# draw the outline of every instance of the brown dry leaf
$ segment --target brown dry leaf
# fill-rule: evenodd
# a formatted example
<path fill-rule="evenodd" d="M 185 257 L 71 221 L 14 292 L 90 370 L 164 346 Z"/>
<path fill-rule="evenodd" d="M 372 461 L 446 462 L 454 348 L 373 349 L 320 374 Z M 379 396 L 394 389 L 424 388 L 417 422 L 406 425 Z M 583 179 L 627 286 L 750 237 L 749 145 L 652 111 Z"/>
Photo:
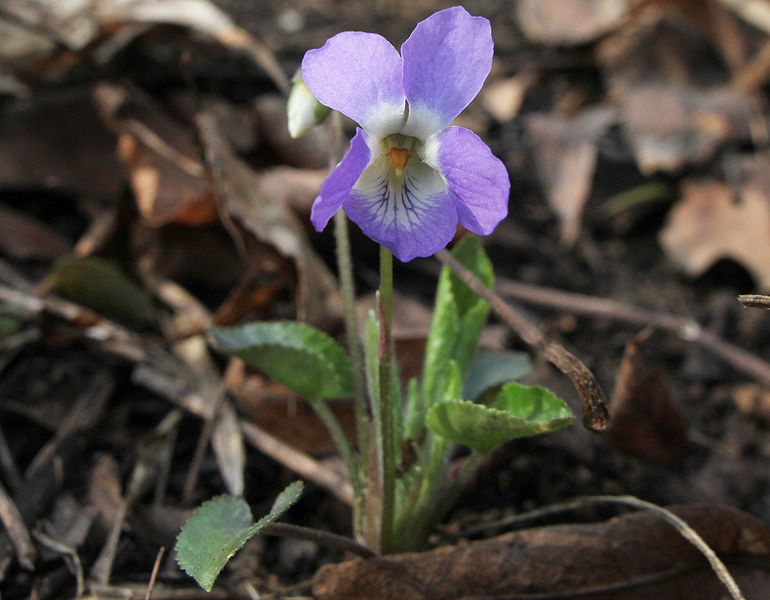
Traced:
<path fill-rule="evenodd" d="M 119 196 L 125 182 L 125 177 L 114 152 L 115 140 L 99 120 L 89 90 L 82 88 L 48 93 L 41 93 L 26 101 L 20 101 L 4 108 L 0 116 L 0 186 L 24 189 L 51 189 L 64 191 L 82 197 L 113 199 Z"/>
<path fill-rule="evenodd" d="M 151 104 L 134 101 L 126 91 L 102 83 L 95 90 L 94 96 L 106 123 L 119 137 L 118 153 L 126 169 L 140 214 L 149 225 L 155 227 L 175 222 L 191 225 L 198 225 L 211 222 L 217 218 L 216 202 L 211 182 L 202 163 L 198 159 L 198 149 L 193 131 Z"/>
<path fill-rule="evenodd" d="M 427 597 L 440 599 L 529 597 L 577 597 L 595 600 L 698 600 L 723 597 L 725 590 L 700 553 L 667 523 L 648 511 L 622 516 L 601 524 L 552 526 L 519 531 L 488 540 L 432 550 L 424 553 L 396 555 L 368 560 L 360 559 L 322 567 L 314 578 L 314 599 L 322 600 L 422 600 Z M 770 561 L 770 530 L 754 517 L 731 508 L 690 505 L 670 510 L 694 528 L 715 552 L 725 557 L 750 557 L 754 565 L 746 570 L 731 569 L 741 585 L 746 580 L 757 591 L 770 584 L 767 572 Z"/>
<path fill-rule="evenodd" d="M 678 458 L 687 441 L 687 425 L 662 365 L 651 365 L 644 358 L 643 349 L 649 338 L 651 331 L 645 331 L 633 338 L 627 343 L 618 374 L 610 405 L 611 422 L 605 436 L 615 448 L 651 464 L 670 465 Z"/>
<path fill-rule="evenodd" d="M 46 0 L 4 0 L 3 8 L 17 20 L 30 26 L 29 28 L 13 29 L 15 45 L 11 47 L 15 62 L 21 62 L 31 56 L 57 51 L 57 42 L 72 50 L 80 50 L 97 40 L 102 32 L 117 34 L 95 54 L 97 60 L 107 61 L 113 53 L 105 50 L 121 47 L 121 34 L 128 38 L 140 28 L 158 25 L 174 25 L 192 30 L 218 42 L 225 47 L 243 52 L 264 70 L 282 91 L 288 90 L 289 82 L 276 58 L 267 47 L 233 22 L 216 4 L 208 0 L 102 0 L 95 2 L 88 0 L 70 0 L 66 2 L 50 2 Z M 41 36 L 30 36 L 28 29 L 46 32 Z"/>
<path fill-rule="evenodd" d="M 725 87 L 704 90 L 694 87 L 682 87 L 674 85 L 666 87 L 652 84 L 636 88 L 626 99 L 621 111 L 626 133 L 640 170 L 648 175 L 657 171 L 676 171 L 687 165 L 706 164 L 724 144 L 736 144 L 749 139 L 753 108 L 749 99 L 737 89 Z"/>
<path fill-rule="evenodd" d="M 574 117 L 566 117 L 558 115 L 536 115 L 529 118 L 529 133 L 533 140 L 537 172 L 544 187 L 548 202 L 561 221 L 561 238 L 564 243 L 571 244 L 576 241 L 580 228 L 580 221 L 585 203 L 589 196 L 597 159 L 597 144 L 600 137 L 612 124 L 615 118 L 615 111 L 605 106 L 588 109 Z"/>
<path fill-rule="evenodd" d="M 321 185 L 329 173 L 328 169 L 301 169 L 285 166 L 278 166 L 259 173 L 261 188 L 264 194 L 286 204 L 300 215 L 309 215 L 313 202 L 318 194 Z"/>
<path fill-rule="evenodd" d="M 291 260 L 297 270 L 297 311 L 299 319 L 322 328 L 328 327 L 338 322 L 342 311 L 342 304 L 334 276 L 312 247 L 302 224 L 287 204 L 286 197 L 275 189 L 275 181 L 265 181 L 238 157 L 233 152 L 219 130 L 214 110 L 199 114 L 198 127 L 207 158 L 212 169 L 222 202 L 230 217 L 261 242 L 270 244 L 283 256 Z"/>
<path fill-rule="evenodd" d="M 534 42 L 555 45 L 575 45 L 589 43 L 606 34 L 620 25 L 629 10 L 630 0 L 519 0 L 515 4 L 518 20 L 528 38 Z"/>
<path fill-rule="evenodd" d="M 731 73 L 716 59 L 713 45 L 704 32 L 697 28 L 673 5 L 659 3 L 642 12 L 632 23 L 601 43 L 598 49 L 599 63 L 620 106 L 620 115 L 638 165 L 642 172 L 675 171 L 685 166 L 705 163 L 724 145 L 740 143 L 749 139 L 751 118 L 755 108 L 750 97 L 729 86 Z"/>
<path fill-rule="evenodd" d="M 770 202 L 760 186 L 750 183 L 746 184 L 735 194 L 733 189 L 723 182 L 713 180 L 689 181 L 682 184 L 682 198 L 671 210 L 666 225 L 660 234 L 660 241 L 668 256 L 690 275 L 700 275 L 717 261 L 724 258 L 730 258 L 742 264 L 753 275 L 761 289 L 766 292 L 770 291 Z"/>
<path fill-rule="evenodd" d="M 263 430 L 281 439 L 300 451 L 315 456 L 319 456 L 336 452 L 336 447 L 322 422 L 308 404 L 297 394 L 288 388 L 253 372 L 248 372 L 242 360 L 232 359 L 225 375 L 228 390 L 238 401 L 241 409 L 249 418 Z M 340 422 L 350 441 L 355 443 L 355 425 L 352 404 L 345 401 L 336 401 L 328 405 Z"/>
<path fill-rule="evenodd" d="M 238 496 L 242 495 L 244 491 L 245 447 L 239 419 L 231 402 L 225 400 L 220 407 L 218 418 L 213 430 L 211 442 L 223 480 L 229 493 Z"/>
<path fill-rule="evenodd" d="M 527 92 L 537 79 L 537 74 L 533 71 L 525 71 L 512 77 L 498 79 L 486 82 L 481 92 L 481 101 L 484 108 L 499 122 L 508 122 L 518 114 Z"/>

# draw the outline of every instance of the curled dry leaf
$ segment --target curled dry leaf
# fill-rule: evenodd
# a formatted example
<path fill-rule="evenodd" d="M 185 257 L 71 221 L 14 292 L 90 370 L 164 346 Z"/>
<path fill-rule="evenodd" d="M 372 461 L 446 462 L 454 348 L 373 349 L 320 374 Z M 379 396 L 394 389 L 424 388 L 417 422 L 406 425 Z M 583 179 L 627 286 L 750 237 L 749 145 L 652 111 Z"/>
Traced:
<path fill-rule="evenodd" d="M 630 0 L 519 0 L 515 4 L 518 20 L 528 38 L 535 42 L 554 45 L 573 45 L 590 43 L 620 25 L 629 10 Z"/>
<path fill-rule="evenodd" d="M 690 275 L 700 275 L 717 261 L 724 258 L 730 258 L 740 263 L 753 275 L 759 286 L 765 292 L 770 291 L 770 201 L 761 187 L 752 182 L 736 190 L 722 182 L 714 180 L 689 181 L 682 184 L 682 198 L 670 212 L 667 223 L 660 235 L 660 241 L 668 256 Z"/>
<path fill-rule="evenodd" d="M 607 432 L 607 438 L 616 449 L 653 464 L 668 465 L 676 460 L 687 441 L 687 425 L 662 365 L 651 365 L 644 359 L 643 350 L 651 332 L 645 331 L 627 342 L 610 405 L 611 422 Z"/>
<path fill-rule="evenodd" d="M 211 167 L 223 206 L 231 218 L 262 243 L 270 244 L 283 256 L 291 260 L 296 267 L 298 284 L 297 297 L 297 311 L 299 319 L 323 328 L 336 323 L 341 315 L 342 304 L 333 274 L 311 246 L 304 227 L 288 205 L 286 195 L 276 190 L 276 180 L 265 181 L 234 153 L 219 130 L 216 113 L 212 110 L 199 115 L 197 122 L 208 163 Z"/>
<path fill-rule="evenodd" d="M 589 196 L 597 158 L 597 144 L 600 137 L 614 123 L 615 111 L 606 107 L 597 107 L 585 111 L 574 117 L 566 117 L 558 115 L 537 115 L 529 118 L 529 133 L 533 141 L 538 176 L 543 184 L 548 202 L 560 219 L 562 241 L 568 244 L 574 243 L 579 233 L 580 221 L 586 201 Z"/>
<path fill-rule="evenodd" d="M 620 116 L 640 170 L 645 173 L 657 171 L 676 171 L 685 166 L 704 163 L 726 144 L 734 144 L 750 139 L 749 123 L 755 109 L 750 98 L 738 90 L 729 87 L 730 73 L 716 57 L 711 41 L 674 7 L 664 3 L 652 7 L 616 34 L 601 43 L 598 49 L 599 63 L 620 106 Z"/>
<path fill-rule="evenodd" d="M 261 42 L 239 27 L 213 2 L 206 0 L 102 0 L 95 2 L 88 0 L 69 0 L 65 2 L 56 2 L 20 0 L 4 0 L 3 9 L 26 27 L 3 27 L 4 37 L 12 37 L 11 41 L 4 39 L 0 47 L 11 50 L 10 56 L 19 64 L 32 56 L 59 51 L 58 44 L 62 44 L 70 50 L 81 50 L 99 38 L 102 33 L 129 32 L 128 39 L 139 28 L 157 25 L 174 25 L 192 30 L 218 42 L 224 47 L 240 51 L 254 60 L 273 80 L 281 91 L 289 90 L 288 79 L 273 54 Z M 106 52 L 103 45 L 101 53 L 96 53 L 97 60 L 108 60 L 112 53 Z M 118 48 L 122 43 L 117 34 L 113 47 Z M 72 61 L 63 61 L 66 66 Z M 37 29 L 45 33 L 38 34 Z"/>
<path fill-rule="evenodd" d="M 488 540 L 441 548 L 418 554 L 404 554 L 366 560 L 362 559 L 322 567 L 314 578 L 314 599 L 321 600 L 420 600 L 427 597 L 448 600 L 467 598 L 505 598 L 534 595 L 621 600 L 700 600 L 723 596 L 724 588 L 699 552 L 667 523 L 648 511 L 622 516 L 601 524 L 552 526 L 519 531 Z M 750 578 L 762 578 L 761 585 L 768 585 L 767 569 L 770 564 L 770 530 L 756 518 L 731 508 L 692 505 L 670 509 L 694 529 L 715 552 L 724 557 L 751 557 L 754 567 L 740 572 Z"/>

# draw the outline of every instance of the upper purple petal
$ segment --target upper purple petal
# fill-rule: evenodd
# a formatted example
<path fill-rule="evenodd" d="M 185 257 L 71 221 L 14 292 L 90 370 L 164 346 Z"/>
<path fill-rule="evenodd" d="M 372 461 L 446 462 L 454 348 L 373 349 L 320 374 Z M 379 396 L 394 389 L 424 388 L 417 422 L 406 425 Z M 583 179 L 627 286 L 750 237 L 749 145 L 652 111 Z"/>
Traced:
<path fill-rule="evenodd" d="M 430 256 L 447 245 L 455 235 L 458 218 L 454 202 L 448 193 L 446 184 L 439 173 L 415 157 L 409 164 L 400 178 L 395 176 L 392 166 L 386 157 L 380 157 L 373 160 L 343 204 L 343 209 L 349 218 L 357 224 L 368 237 L 387 248 L 402 262 L 407 262 L 418 256 Z"/>
<path fill-rule="evenodd" d="M 302 75 L 306 85 L 319 102 L 346 115 L 356 121 L 367 131 L 379 137 L 399 130 L 404 123 L 405 101 L 401 55 L 385 38 L 376 34 L 360 32 L 344 32 L 331 37 L 322 48 L 308 51 L 302 60 Z"/>
<path fill-rule="evenodd" d="M 369 163 L 371 154 L 368 144 L 368 135 L 363 131 L 357 128 L 357 133 L 351 141 L 350 148 L 342 160 L 322 184 L 320 191 L 311 208 L 311 221 L 318 232 L 322 231 L 349 195 L 353 187 Z"/>
<path fill-rule="evenodd" d="M 491 68 L 494 48 L 489 21 L 482 17 L 472 17 L 463 7 L 457 6 L 437 12 L 417 25 L 408 40 L 402 45 L 404 90 L 409 104 L 409 117 L 403 133 L 425 139 L 431 134 L 447 126 L 471 101 L 479 92 Z"/>
<path fill-rule="evenodd" d="M 473 132 L 461 127 L 449 127 L 435 134 L 426 145 L 425 158 L 428 163 L 437 167 L 447 182 L 450 195 L 455 202 L 460 224 L 475 234 L 489 235 L 507 214 L 510 189 L 510 180 L 507 170 L 502 162 L 494 156 L 488 146 Z"/>

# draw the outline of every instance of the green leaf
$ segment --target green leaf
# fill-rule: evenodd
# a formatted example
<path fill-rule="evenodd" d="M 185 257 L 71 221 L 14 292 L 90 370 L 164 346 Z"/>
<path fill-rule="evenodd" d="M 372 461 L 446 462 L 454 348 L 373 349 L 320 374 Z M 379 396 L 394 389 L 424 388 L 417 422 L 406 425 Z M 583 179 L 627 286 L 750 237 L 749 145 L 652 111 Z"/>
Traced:
<path fill-rule="evenodd" d="M 451 283 L 448 270 L 444 269 L 440 277 L 437 289 L 434 312 L 428 339 L 426 343 L 423 373 L 423 398 L 424 406 L 428 407 L 437 400 L 441 382 L 446 366 L 452 355 L 455 341 L 459 331 L 459 320 L 457 308 L 452 291 Z"/>
<path fill-rule="evenodd" d="M 492 265 L 478 237 L 473 235 L 468 235 L 455 245 L 452 252 L 461 263 L 472 272 L 490 289 L 494 287 L 494 274 Z M 480 297 L 474 292 L 458 277 L 452 271 L 451 278 L 452 290 L 458 310 L 460 319 L 474 306 L 479 302 Z"/>
<path fill-rule="evenodd" d="M 531 362 L 527 353 L 496 352 L 492 353 L 479 353 L 470 368 L 465 380 L 461 397 L 476 401 L 483 393 L 492 388 L 508 382 L 520 379 L 531 371 Z"/>
<path fill-rule="evenodd" d="M 350 360 L 344 349 L 327 334 L 304 323 L 284 321 L 280 322 L 257 322 L 226 328 L 213 327 L 210 331 L 222 349 L 242 359 L 251 366 L 263 372 L 271 378 L 312 399 L 324 398 L 328 399 L 350 397 L 352 387 L 352 368 Z"/>
<path fill-rule="evenodd" d="M 407 396 L 406 405 L 404 413 L 404 422 L 405 424 L 403 438 L 416 438 L 423 427 L 421 400 L 419 389 L 419 384 L 416 378 L 411 378 L 407 385 Z"/>
<path fill-rule="evenodd" d="M 95 256 L 79 258 L 70 256 L 57 260 L 45 280 L 50 289 L 68 299 L 85 306 L 107 317 L 135 327 L 143 327 L 149 324 L 152 314 L 152 303 L 150 295 L 140 287 L 113 263 Z"/>
<path fill-rule="evenodd" d="M 490 309 L 489 304 L 479 297 L 478 303 L 469 309 L 464 315 L 461 320 L 458 334 L 455 341 L 454 348 L 452 356 L 460 368 L 462 373 L 466 373 L 474 360 L 478 347 L 478 342 L 486 322 Z"/>
<path fill-rule="evenodd" d="M 487 453 L 508 440 L 552 432 L 570 425 L 575 418 L 566 404 L 547 389 L 537 386 L 529 387 L 513 382 L 503 386 L 493 408 L 467 401 L 446 401 L 435 404 L 428 412 L 426 418 L 426 426 L 434 433 L 444 438 L 470 447 L 475 450 Z"/>
<path fill-rule="evenodd" d="M 526 420 L 537 425 L 537 429 L 533 434 L 550 432 L 568 426 L 574 419 L 574 415 L 566 403 L 549 390 L 541 386 L 527 386 L 517 382 L 510 382 L 505 384 L 498 395 L 493 407 Z M 551 428 L 553 422 L 555 429 Z"/>
<path fill-rule="evenodd" d="M 460 398 L 462 383 L 462 377 L 458 364 L 453 360 L 449 360 L 443 381 L 443 387 L 441 393 L 442 399 L 451 401 Z"/>
<path fill-rule="evenodd" d="M 294 504 L 295 504 L 301 495 L 304 487 L 302 481 L 295 481 L 287 486 L 279 495 L 276 499 L 268 514 L 260 519 L 252 528 L 253 534 L 257 533 L 269 524 L 275 521 Z"/>
<path fill-rule="evenodd" d="M 299 498 L 303 486 L 301 482 L 293 482 L 278 497 L 268 515 L 254 523 L 249 506 L 242 498 L 226 495 L 219 496 L 206 502 L 197 509 L 183 527 L 176 541 L 177 563 L 207 591 L 211 591 L 216 578 L 230 558 L 254 535 L 276 520 Z"/>

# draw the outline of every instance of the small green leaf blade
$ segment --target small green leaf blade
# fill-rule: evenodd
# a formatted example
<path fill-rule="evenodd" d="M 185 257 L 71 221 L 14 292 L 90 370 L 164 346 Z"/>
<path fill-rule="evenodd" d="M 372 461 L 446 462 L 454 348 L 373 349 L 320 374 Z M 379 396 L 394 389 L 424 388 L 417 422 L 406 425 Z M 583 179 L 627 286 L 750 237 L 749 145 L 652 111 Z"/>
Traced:
<path fill-rule="evenodd" d="M 257 533 L 265 527 L 279 518 L 294 504 L 295 504 L 301 495 L 304 487 L 302 481 L 295 481 L 285 488 L 276 499 L 269 513 L 252 526 L 250 530 L 252 534 Z"/>
<path fill-rule="evenodd" d="M 46 284 L 51 290 L 72 301 L 83 305 L 107 317 L 138 328 L 145 328 L 152 321 L 152 300 L 150 295 L 122 271 L 118 266 L 107 260 L 95 256 L 81 257 L 67 256 L 59 259 L 54 263 L 46 278 Z"/>
<path fill-rule="evenodd" d="M 505 442 L 516 438 L 532 436 L 555 431 L 571 424 L 575 417 L 564 402 L 548 390 L 539 386 L 526 386 L 514 382 L 504 385 L 493 408 L 471 402 L 457 400 L 440 402 L 432 406 L 426 416 L 426 426 L 434 433 L 451 441 L 465 445 L 484 453 L 490 452 L 495 448 Z"/>
<path fill-rule="evenodd" d="M 253 535 L 250 530 L 253 524 L 251 512 L 248 505 L 243 499 L 223 494 L 206 502 L 199 507 L 185 524 L 176 540 L 177 563 L 207 591 L 211 591 L 216 578 L 233 554 L 242 547 L 249 538 Z"/>
<path fill-rule="evenodd" d="M 269 513 L 255 524 L 248 504 L 242 498 L 226 495 L 216 497 L 200 506 L 187 521 L 180 533 L 176 541 L 177 563 L 209 593 L 217 577 L 228 561 L 251 537 L 282 516 L 284 512 L 296 502 L 303 490 L 303 482 L 297 481 L 286 487 L 276 499 Z"/>
<path fill-rule="evenodd" d="M 256 322 L 225 328 L 213 327 L 210 331 L 222 349 L 240 358 L 253 367 L 308 398 L 332 399 L 350 397 L 352 388 L 352 367 L 349 356 L 336 341 L 325 333 L 304 323 L 281 321 L 277 322 Z"/>

